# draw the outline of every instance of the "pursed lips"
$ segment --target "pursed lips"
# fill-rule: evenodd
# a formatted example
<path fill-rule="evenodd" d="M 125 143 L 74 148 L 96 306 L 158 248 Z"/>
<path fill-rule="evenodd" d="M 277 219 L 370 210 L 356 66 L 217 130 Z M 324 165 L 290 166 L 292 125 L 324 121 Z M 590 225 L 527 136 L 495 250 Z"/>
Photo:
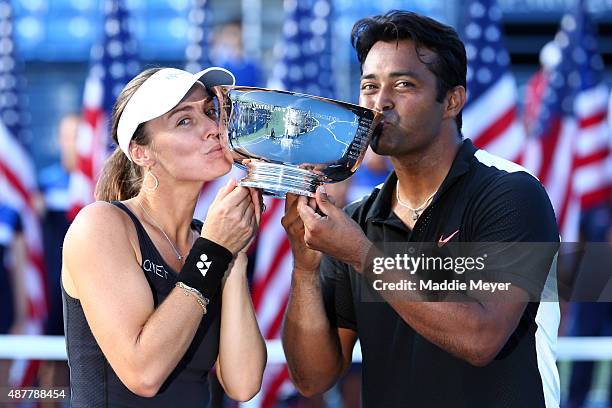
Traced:
<path fill-rule="evenodd" d="M 206 155 L 217 152 L 222 150 L 222 148 L 220 144 L 218 144 L 216 145 L 205 153 L 205 155 Z"/>
<path fill-rule="evenodd" d="M 395 125 L 396 124 L 396 120 L 393 119 L 396 119 L 390 116 L 392 115 L 384 115 L 383 118 L 380 123 L 382 127 L 387 127 L 391 125 Z"/>
<path fill-rule="evenodd" d="M 383 119 L 380 124 L 383 130 L 389 127 L 390 126 L 394 126 L 395 124 L 394 122 L 388 119 Z"/>

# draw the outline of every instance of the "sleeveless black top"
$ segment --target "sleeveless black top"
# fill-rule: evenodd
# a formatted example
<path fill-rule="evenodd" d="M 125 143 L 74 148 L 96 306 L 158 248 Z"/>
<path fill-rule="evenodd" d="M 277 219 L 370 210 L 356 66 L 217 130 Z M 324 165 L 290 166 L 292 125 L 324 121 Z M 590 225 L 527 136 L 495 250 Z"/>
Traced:
<path fill-rule="evenodd" d="M 64 320 L 68 361 L 70 372 L 71 406 L 92 408 L 103 407 L 167 407 L 171 406 L 192 407 L 207 407 L 209 396 L 207 378 L 208 372 L 215 362 L 218 354 L 220 321 L 221 299 L 219 295 L 212 299 L 189 348 L 164 383 L 155 397 L 151 398 L 140 397 L 130 391 L 117 376 L 103 354 L 92 333 L 84 314 L 80 301 L 67 294 L 62 285 Z M 174 287 L 177 280 L 177 273 L 166 264 L 140 222 L 126 206 L 118 201 L 112 203 L 125 211 L 135 224 L 142 256 L 142 268 L 153 295 L 155 308 L 159 306 Z M 200 221 L 194 220 L 191 227 L 200 232 L 202 225 Z"/>

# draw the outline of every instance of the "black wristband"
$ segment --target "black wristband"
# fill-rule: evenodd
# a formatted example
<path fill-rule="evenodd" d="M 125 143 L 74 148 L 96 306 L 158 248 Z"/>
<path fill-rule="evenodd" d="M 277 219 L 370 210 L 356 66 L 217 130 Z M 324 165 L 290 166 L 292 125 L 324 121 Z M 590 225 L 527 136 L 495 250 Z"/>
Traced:
<path fill-rule="evenodd" d="M 233 258 L 232 253 L 224 247 L 200 236 L 195 242 L 178 277 L 178 281 L 183 283 L 197 290 L 206 298 L 211 299 L 216 293 L 220 285 L 222 279 L 227 269 Z"/>

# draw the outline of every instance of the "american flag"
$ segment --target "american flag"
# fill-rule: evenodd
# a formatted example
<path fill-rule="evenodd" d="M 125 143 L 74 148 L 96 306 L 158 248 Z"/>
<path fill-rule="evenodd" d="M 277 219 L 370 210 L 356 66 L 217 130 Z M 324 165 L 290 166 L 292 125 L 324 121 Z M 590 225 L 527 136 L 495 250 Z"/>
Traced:
<path fill-rule="evenodd" d="M 21 86 L 24 78 L 20 75 L 12 34 L 14 30 L 12 19 L 13 11 L 9 0 L 0 0 L 0 43 L 4 45 L 0 49 L 0 201 L 18 211 L 22 218 L 27 249 L 27 263 L 24 271 L 17 271 L 25 274 L 26 290 L 28 298 L 28 316 L 29 320 L 27 330 L 31 334 L 40 334 L 47 311 L 46 286 L 40 225 L 38 217 L 32 205 L 32 195 L 36 188 L 36 179 L 34 166 L 31 158 L 20 142 L 23 133 L 24 113 L 20 106 Z M 37 362 L 18 361 L 12 367 L 10 380 L 12 385 L 21 386 L 31 384 L 36 374 Z"/>
<path fill-rule="evenodd" d="M 608 97 L 608 89 L 603 80 L 603 61 L 597 50 L 596 28 L 585 9 L 584 1 L 579 0 L 573 12 L 562 17 L 560 29 L 555 38 L 555 42 L 560 52 L 560 60 L 547 76 L 546 86 L 542 99 L 539 116 L 529 135 L 530 139 L 524 158 L 524 165 L 537 175 L 546 188 L 554 207 L 562 237 L 566 241 L 578 240 L 579 219 L 581 211 L 604 200 L 611 182 L 610 153 L 610 135 L 606 120 Z"/>
<path fill-rule="evenodd" d="M 494 0 L 469 0 L 466 5 L 467 14 L 463 34 L 468 61 L 467 76 L 467 103 L 463 110 L 463 134 L 473 140 L 475 145 L 503 158 L 514 161 L 519 160 L 526 136 L 517 115 L 517 92 L 515 80 L 509 69 L 510 59 L 502 41 L 502 32 L 500 28 L 501 12 Z"/>
<path fill-rule="evenodd" d="M 329 97 L 334 97 L 332 70 L 331 45 L 332 3 L 326 0 L 284 0 L 285 18 L 283 28 L 283 37 L 275 51 L 278 61 L 275 66 L 270 87 Z M 280 221 L 284 213 L 284 200 L 266 198 L 267 209 L 262 218 L 259 231 L 256 260 L 253 281 L 253 301 L 261 331 L 266 340 L 280 338 L 281 325 L 289 295 L 293 261 L 288 240 Z M 247 405 L 269 407 L 275 405 L 281 394 L 292 391 L 286 365 L 271 365 L 266 368 L 261 392 Z"/>
<path fill-rule="evenodd" d="M 104 5 L 103 38 L 102 42 L 93 46 L 91 52 L 91 64 L 84 91 L 82 121 L 77 139 L 77 149 L 78 155 L 77 168 L 70 178 L 70 196 L 71 200 L 70 217 L 74 218 L 81 208 L 93 201 L 93 191 L 98 177 L 110 149 L 110 117 L 113 104 L 123 87 L 139 70 L 135 42 L 131 37 L 129 29 L 129 16 L 122 0 L 105 0 Z"/>

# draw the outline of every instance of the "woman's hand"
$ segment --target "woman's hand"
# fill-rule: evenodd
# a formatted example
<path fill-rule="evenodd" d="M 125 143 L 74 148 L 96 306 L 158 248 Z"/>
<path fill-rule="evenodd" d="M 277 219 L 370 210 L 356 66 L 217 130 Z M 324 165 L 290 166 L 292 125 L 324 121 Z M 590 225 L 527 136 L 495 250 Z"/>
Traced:
<path fill-rule="evenodd" d="M 202 229 L 201 236 L 221 245 L 233 253 L 234 255 L 241 251 L 252 241 L 258 226 L 261 209 L 259 198 L 254 201 L 255 194 L 252 189 L 237 186 L 235 179 L 230 179 L 228 183 L 221 188 L 210 207 Z"/>
<path fill-rule="evenodd" d="M 264 208 L 263 197 L 260 189 L 248 187 L 251 193 L 251 199 L 255 209 L 256 227 L 253 234 L 251 238 L 243 248 L 240 252 L 245 254 L 249 249 L 255 240 L 257 233 L 257 229 L 260 223 L 261 217 Z"/>

